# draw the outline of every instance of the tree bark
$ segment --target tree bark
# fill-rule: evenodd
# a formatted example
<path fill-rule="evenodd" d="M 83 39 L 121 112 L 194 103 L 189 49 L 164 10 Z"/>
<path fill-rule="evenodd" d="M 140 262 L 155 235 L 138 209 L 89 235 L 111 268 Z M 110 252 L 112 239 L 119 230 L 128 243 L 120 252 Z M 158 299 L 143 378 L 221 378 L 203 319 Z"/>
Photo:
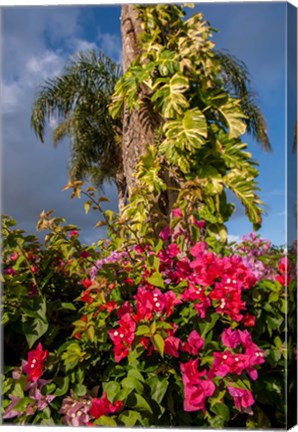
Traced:
<path fill-rule="evenodd" d="M 123 172 L 127 189 L 126 194 L 127 203 L 136 183 L 135 175 L 136 170 L 136 166 L 139 161 L 141 156 L 145 154 L 147 146 L 154 142 L 154 135 L 156 128 L 160 126 L 163 121 L 162 117 L 153 111 L 152 105 L 148 89 L 144 85 L 139 96 L 142 102 L 142 107 L 138 110 L 131 111 L 125 108 L 124 112 L 122 138 L 122 158 Z M 123 68 L 124 73 L 139 53 L 142 47 L 138 44 L 138 39 L 139 35 L 142 31 L 141 24 L 138 18 L 138 12 L 132 4 L 122 5 L 121 23 L 122 43 Z M 177 193 L 170 189 L 177 186 L 176 182 L 170 178 L 167 171 L 161 174 L 163 179 L 170 188 L 161 194 L 158 202 L 158 206 L 160 213 L 169 218 L 172 207 L 177 197 Z"/>
<path fill-rule="evenodd" d="M 136 170 L 136 166 L 139 161 L 141 156 L 145 153 L 147 145 L 153 142 L 154 133 L 144 109 L 129 111 L 126 107 L 124 110 L 122 142 L 122 156 L 124 176 L 126 180 L 127 190 L 127 197 L 128 199 L 136 183 L 134 175 Z M 133 4 L 126 4 L 122 6 L 121 22 L 122 44 L 123 67 L 124 73 L 140 51 L 140 47 L 138 44 L 138 36 L 142 30 L 138 17 L 138 13 Z M 144 93 L 143 98 L 147 97 Z"/>

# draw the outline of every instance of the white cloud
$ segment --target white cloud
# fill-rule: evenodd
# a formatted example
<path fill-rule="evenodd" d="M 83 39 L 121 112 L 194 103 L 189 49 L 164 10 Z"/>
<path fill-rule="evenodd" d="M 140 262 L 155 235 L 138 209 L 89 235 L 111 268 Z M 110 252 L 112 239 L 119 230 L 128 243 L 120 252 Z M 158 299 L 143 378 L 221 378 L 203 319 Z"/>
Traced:
<path fill-rule="evenodd" d="M 122 64 L 122 58 L 121 41 L 119 37 L 117 35 L 108 33 L 104 33 L 99 30 L 97 36 L 97 40 L 99 44 L 100 49 L 107 55 L 113 59 L 116 63 Z"/>
<path fill-rule="evenodd" d="M 227 239 L 228 237 L 228 242 L 241 242 L 241 237 L 237 235 L 228 234 Z"/>
<path fill-rule="evenodd" d="M 51 146 L 50 131 L 58 125 L 55 119 L 50 119 L 46 142 L 44 146 L 36 139 L 30 125 L 30 119 L 33 100 L 39 85 L 45 80 L 60 73 L 69 55 L 78 50 L 96 49 L 96 43 L 85 40 L 79 23 L 82 8 L 38 7 L 40 8 L 12 8 L 4 10 L 2 31 L 3 41 L 3 62 L 1 110 L 2 118 L 2 175 L 3 195 L 2 208 L 5 213 L 12 215 L 23 229 L 33 232 L 38 216 L 42 209 L 54 209 L 56 215 L 65 217 L 67 221 L 81 227 L 83 240 L 97 237 L 93 228 L 99 217 L 92 214 L 85 216 L 82 201 L 69 199 L 69 194 L 60 192 L 67 183 L 68 162 L 70 154 L 67 142 L 63 143 L 55 150 Z M 108 191 L 112 202 L 116 201 L 115 190 Z"/>

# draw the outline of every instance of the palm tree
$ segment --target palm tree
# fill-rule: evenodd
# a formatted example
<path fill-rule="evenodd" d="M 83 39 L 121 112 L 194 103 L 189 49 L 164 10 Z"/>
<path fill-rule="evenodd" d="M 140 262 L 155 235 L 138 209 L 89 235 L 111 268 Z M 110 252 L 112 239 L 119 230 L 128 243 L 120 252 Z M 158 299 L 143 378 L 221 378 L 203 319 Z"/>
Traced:
<path fill-rule="evenodd" d="M 69 174 L 71 180 L 89 179 L 97 186 L 102 186 L 104 181 L 116 181 L 120 201 L 122 196 L 121 153 L 121 147 L 117 138 L 121 128 L 120 121 L 112 120 L 108 112 L 108 106 L 115 84 L 121 75 L 121 67 L 113 62 L 110 58 L 99 52 L 90 51 L 86 53 L 80 52 L 70 59 L 61 75 L 47 80 L 40 88 L 34 104 L 30 123 L 39 139 L 44 142 L 46 122 L 53 118 L 58 119 L 58 124 L 53 133 L 53 141 L 54 147 L 67 136 L 71 138 L 71 156 Z"/>
<path fill-rule="evenodd" d="M 145 129 L 141 114 L 125 110 L 122 120 L 113 120 L 107 110 L 115 85 L 121 74 L 121 68 L 101 52 L 90 51 L 86 54 L 80 52 L 68 62 L 62 75 L 46 81 L 39 90 L 33 108 L 31 124 L 39 139 L 44 142 L 45 122 L 56 116 L 60 122 L 53 135 L 53 142 L 55 146 L 66 136 L 71 137 L 71 158 L 69 175 L 71 180 L 90 179 L 96 186 L 101 186 L 105 180 L 115 181 L 118 191 L 119 210 L 123 207 L 129 197 L 129 186 L 133 185 L 132 174 L 140 157 L 144 152 L 147 144 L 152 142 L 152 131 Z M 220 78 L 225 87 L 237 98 L 241 99 L 242 108 L 247 117 L 247 129 L 267 152 L 271 149 L 264 117 L 257 104 L 255 95 L 252 90 L 250 78 L 244 63 L 238 60 L 229 53 L 216 51 L 216 55 L 221 64 L 222 70 Z M 134 5 L 123 5 L 121 22 L 123 57 L 123 68 L 125 72 L 137 54 L 139 49 L 136 36 L 142 31 Z"/>

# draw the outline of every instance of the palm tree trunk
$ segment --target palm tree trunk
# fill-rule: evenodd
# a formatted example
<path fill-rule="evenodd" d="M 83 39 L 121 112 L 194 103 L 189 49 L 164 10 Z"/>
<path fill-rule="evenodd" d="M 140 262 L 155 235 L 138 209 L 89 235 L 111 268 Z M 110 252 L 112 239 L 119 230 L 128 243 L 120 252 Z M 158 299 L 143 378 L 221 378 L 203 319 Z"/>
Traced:
<path fill-rule="evenodd" d="M 139 110 L 134 110 L 130 111 L 126 108 L 124 112 L 122 138 L 122 154 L 123 172 L 127 187 L 127 198 L 128 200 L 136 183 L 134 175 L 138 161 L 139 163 L 140 158 L 146 151 L 147 146 L 154 142 L 154 130 L 160 125 L 163 119 L 153 111 L 148 93 L 148 91 L 145 87 L 139 97 L 145 102 L 143 107 Z M 138 12 L 131 3 L 122 5 L 121 24 L 122 42 L 123 70 L 126 71 L 139 52 L 141 48 L 138 44 L 138 36 L 142 30 L 140 22 L 138 19 Z M 158 205 L 161 213 L 169 218 L 172 207 L 177 197 L 177 193 L 169 189 L 161 194 Z M 170 178 L 166 172 L 161 176 L 168 186 L 176 185 L 174 181 Z"/>
<path fill-rule="evenodd" d="M 123 170 L 127 185 L 129 197 L 135 185 L 135 179 L 133 175 L 135 172 L 137 163 L 139 162 L 141 156 L 145 153 L 147 145 L 153 142 L 153 133 L 152 128 L 148 127 L 144 124 L 144 115 L 139 111 L 134 110 L 130 111 L 125 107 L 123 122 L 122 149 Z M 121 23 L 122 43 L 123 67 L 124 73 L 138 54 L 140 48 L 137 42 L 138 35 L 141 31 L 141 27 L 140 22 L 137 17 L 138 13 L 132 4 L 126 4 L 122 6 Z"/>

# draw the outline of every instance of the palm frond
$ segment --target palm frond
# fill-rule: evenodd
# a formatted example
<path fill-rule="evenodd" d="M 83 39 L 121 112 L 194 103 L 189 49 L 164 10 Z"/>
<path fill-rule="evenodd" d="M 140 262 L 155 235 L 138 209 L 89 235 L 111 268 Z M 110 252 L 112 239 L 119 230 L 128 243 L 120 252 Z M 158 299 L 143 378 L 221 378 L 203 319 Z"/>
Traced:
<path fill-rule="evenodd" d="M 215 51 L 215 55 L 221 66 L 221 78 L 225 87 L 231 95 L 240 99 L 240 104 L 243 111 L 247 118 L 245 121 L 247 126 L 247 130 L 256 140 L 262 146 L 265 151 L 270 151 L 272 150 L 267 131 L 266 121 L 259 106 L 258 107 L 256 93 L 252 90 L 250 77 L 245 64 L 229 53 L 225 51 Z"/>

